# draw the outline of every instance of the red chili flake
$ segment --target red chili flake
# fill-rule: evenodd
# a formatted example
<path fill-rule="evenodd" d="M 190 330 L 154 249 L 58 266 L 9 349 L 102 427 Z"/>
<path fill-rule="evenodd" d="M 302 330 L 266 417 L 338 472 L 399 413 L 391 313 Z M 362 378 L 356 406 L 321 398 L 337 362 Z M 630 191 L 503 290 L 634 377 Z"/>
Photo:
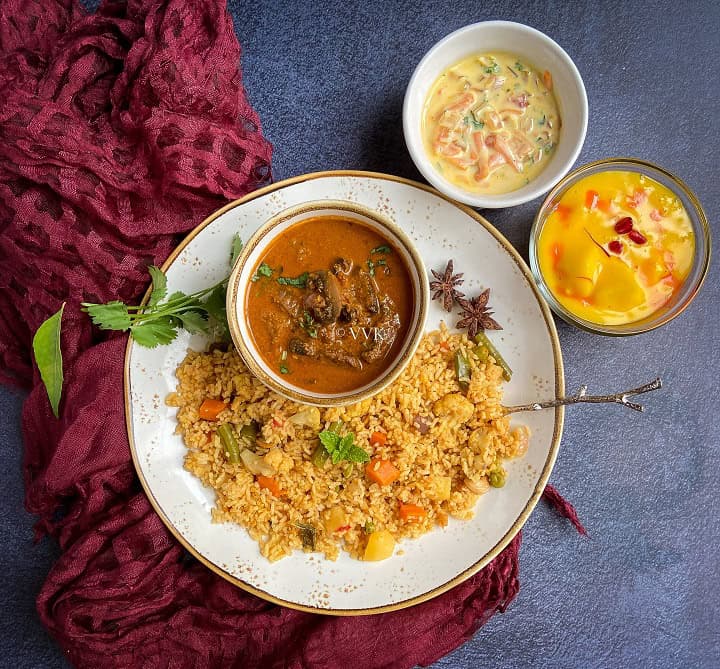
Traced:
<path fill-rule="evenodd" d="M 349 525 L 346 525 L 339 527 L 334 531 L 337 532 L 343 532 L 349 530 L 351 526 Z"/>
<path fill-rule="evenodd" d="M 611 252 L 619 255 L 622 251 L 623 247 L 622 243 L 618 240 L 613 240 L 609 242 L 608 247 Z"/>
<path fill-rule="evenodd" d="M 619 234 L 627 234 L 631 232 L 633 228 L 633 222 L 632 218 L 628 217 L 624 217 L 617 221 L 614 227 L 615 231 Z"/>
<path fill-rule="evenodd" d="M 283 426 L 283 422 L 277 419 L 278 418 L 273 418 L 272 421 L 272 425 L 277 428 L 281 427 Z"/>
<path fill-rule="evenodd" d="M 628 235 L 629 239 L 630 239 L 637 244 L 640 245 L 647 243 L 647 240 L 643 234 L 636 230 L 631 230 Z"/>

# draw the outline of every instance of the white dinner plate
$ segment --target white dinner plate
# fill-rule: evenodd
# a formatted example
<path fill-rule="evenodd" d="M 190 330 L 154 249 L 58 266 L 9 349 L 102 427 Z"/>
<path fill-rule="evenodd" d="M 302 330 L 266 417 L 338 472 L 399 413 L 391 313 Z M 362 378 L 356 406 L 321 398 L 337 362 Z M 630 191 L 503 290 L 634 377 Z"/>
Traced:
<path fill-rule="evenodd" d="M 224 578 L 261 597 L 286 606 L 322 613 L 353 615 L 399 609 L 434 597 L 474 574 L 496 556 L 520 530 L 541 495 L 555 461 L 563 427 L 564 408 L 515 415 L 513 422 L 529 425 L 532 433 L 527 456 L 507 463 L 507 484 L 480 497 L 473 520 L 454 521 L 417 539 L 402 539 L 394 556 L 382 562 L 358 562 L 342 552 L 337 561 L 326 560 L 319 554 L 299 552 L 271 564 L 241 526 L 210 522 L 215 493 L 182 467 L 186 449 L 176 430 L 176 409 L 165 405 L 164 399 L 176 386 L 174 372 L 189 348 L 200 350 L 208 346 L 207 338 L 182 331 L 173 343 L 151 350 L 128 341 L 125 364 L 125 401 L 128 434 L 136 470 L 152 504 L 175 537 L 202 562 Z M 329 199 L 356 201 L 387 215 L 414 240 L 428 269 L 442 270 L 452 257 L 457 272 L 465 272 L 464 292 L 471 296 L 490 286 L 495 317 L 505 329 L 489 334 L 513 370 L 512 380 L 506 385 L 504 403 L 511 406 L 564 395 L 562 359 L 555 326 L 524 262 L 504 237 L 475 211 L 452 202 L 422 184 L 386 175 L 366 172 L 326 172 L 304 175 L 266 187 L 224 207 L 203 221 L 179 246 L 163 266 L 168 278 L 168 291 L 193 292 L 216 283 L 228 273 L 228 254 L 234 233 L 245 239 L 265 221 L 285 208 L 310 200 Z M 425 330 L 437 329 L 443 318 L 451 328 L 458 319 L 432 302 Z"/>

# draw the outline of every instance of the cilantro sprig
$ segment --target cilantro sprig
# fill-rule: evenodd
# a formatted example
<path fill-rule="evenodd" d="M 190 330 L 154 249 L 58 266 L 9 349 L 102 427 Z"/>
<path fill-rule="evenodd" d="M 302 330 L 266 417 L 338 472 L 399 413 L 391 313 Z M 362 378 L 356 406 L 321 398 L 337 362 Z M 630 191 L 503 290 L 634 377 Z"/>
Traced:
<path fill-rule="evenodd" d="M 177 337 L 178 330 L 182 328 L 193 334 L 210 332 L 214 325 L 223 339 L 228 337 L 225 302 L 227 278 L 212 286 L 188 295 L 180 291 L 174 292 L 167 298 L 167 276 L 157 267 L 151 265 L 148 269 L 152 282 L 151 292 L 146 305 L 130 306 L 118 300 L 102 304 L 83 302 L 81 306 L 83 312 L 87 313 L 95 325 L 103 330 L 129 331 L 132 338 L 140 345 L 150 348 L 169 343 Z M 242 248 L 242 242 L 236 234 L 231 244 L 230 265 L 234 264 Z"/>
<path fill-rule="evenodd" d="M 151 348 L 174 341 L 181 327 L 192 333 L 213 333 L 220 339 L 229 340 L 229 332 L 225 305 L 228 277 L 211 287 L 188 295 L 178 290 L 167 297 L 167 278 L 161 269 L 151 265 L 148 269 L 152 283 L 151 292 L 145 305 L 128 305 L 118 299 L 105 303 L 81 302 L 81 310 L 89 315 L 93 323 L 102 330 L 129 331 L 132 338 L 140 345 Z M 63 308 L 40 325 L 33 340 L 33 350 L 54 413 L 57 417 L 62 390 L 63 378 L 61 344 L 61 323 Z M 232 240 L 229 260 L 231 268 L 235 263 L 243 247 L 242 241 L 237 233 Z"/>
<path fill-rule="evenodd" d="M 81 310 L 89 315 L 94 325 L 103 330 L 129 331 L 132 338 L 140 345 L 151 348 L 174 341 L 181 327 L 192 333 L 208 333 L 211 326 L 210 317 L 212 311 L 219 317 L 215 295 L 209 309 L 206 303 L 213 293 L 218 293 L 220 288 L 224 288 L 224 281 L 209 288 L 189 295 L 179 292 L 173 293 L 169 298 L 163 299 L 166 292 L 166 277 L 157 267 L 151 266 L 149 270 L 152 277 L 153 287 L 150 298 L 145 306 L 129 306 L 118 300 L 103 304 L 82 302 Z"/>
<path fill-rule="evenodd" d="M 351 432 L 341 436 L 342 423 L 335 423 L 330 428 L 319 433 L 318 437 L 322 445 L 329 455 L 333 464 L 336 464 L 344 460 L 353 463 L 362 463 L 369 462 L 370 458 L 366 451 L 354 443 L 355 435 Z"/>

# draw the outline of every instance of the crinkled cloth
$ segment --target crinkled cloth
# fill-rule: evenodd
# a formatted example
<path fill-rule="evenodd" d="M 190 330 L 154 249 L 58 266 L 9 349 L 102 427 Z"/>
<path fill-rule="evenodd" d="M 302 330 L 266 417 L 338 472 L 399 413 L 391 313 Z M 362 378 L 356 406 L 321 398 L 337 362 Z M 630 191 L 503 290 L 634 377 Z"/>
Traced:
<path fill-rule="evenodd" d="M 31 389 L 23 411 L 27 508 L 39 516 L 38 531 L 56 536 L 64 553 L 48 576 L 37 600 L 39 616 L 77 667 L 99 667 L 404 667 L 432 662 L 471 636 L 494 612 L 504 609 L 517 593 L 519 536 L 485 569 L 452 591 L 409 610 L 351 620 L 302 613 L 270 604 L 227 583 L 189 556 L 168 532 L 141 491 L 131 461 L 124 422 L 122 376 L 125 336 L 97 332 L 78 308 L 80 301 L 138 300 L 147 283 L 147 264 L 161 264 L 181 236 L 229 199 L 237 198 L 269 181 L 271 147 L 260 134 L 258 118 L 246 100 L 238 68 L 240 51 L 224 2 L 186 0 L 107 2 L 91 17 L 73 0 L 3 1 L 0 28 L 0 379 Z M 55 420 L 31 357 L 31 334 L 66 301 L 63 325 L 65 384 L 60 420 Z M 381 636 L 393 643 L 366 643 Z"/>

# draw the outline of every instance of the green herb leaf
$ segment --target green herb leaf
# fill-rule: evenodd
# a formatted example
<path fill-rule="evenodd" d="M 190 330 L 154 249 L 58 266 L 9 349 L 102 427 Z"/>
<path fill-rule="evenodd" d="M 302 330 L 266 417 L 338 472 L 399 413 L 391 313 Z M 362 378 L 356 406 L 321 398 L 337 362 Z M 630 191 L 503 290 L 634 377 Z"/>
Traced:
<path fill-rule="evenodd" d="M 288 285 L 301 288 L 305 288 L 309 274 L 308 272 L 304 272 L 298 276 L 294 278 L 286 277 L 278 277 L 276 280 L 278 284 L 283 285 Z"/>
<path fill-rule="evenodd" d="M 104 304 L 82 303 L 82 310 L 90 315 L 93 323 L 101 329 L 124 331 L 130 330 L 132 338 L 140 345 L 152 347 L 168 343 L 176 338 L 178 328 L 183 327 L 192 333 L 209 332 L 211 324 L 208 319 L 212 317 L 217 322 L 221 337 L 229 340 L 225 303 L 228 278 L 215 285 L 188 295 L 180 291 L 173 292 L 166 300 L 167 288 L 167 278 L 161 270 L 151 265 L 148 270 L 152 279 L 152 290 L 146 305 L 130 308 L 118 299 Z M 231 259 L 235 259 L 243 245 L 237 234 L 232 241 Z M 272 275 L 273 270 L 264 263 L 258 270 L 264 276 Z"/>
<path fill-rule="evenodd" d="M 365 261 L 368 268 L 368 272 L 371 276 L 375 277 L 375 265 L 374 261 L 370 260 Z"/>
<path fill-rule="evenodd" d="M 231 268 L 234 266 L 236 261 L 242 250 L 243 246 L 243 242 L 238 233 L 233 236 L 231 244 L 230 263 Z"/>
<path fill-rule="evenodd" d="M 317 324 L 314 320 L 311 314 L 306 310 L 303 313 L 303 319 L 300 323 L 300 325 L 307 333 L 311 338 L 317 338 L 318 334 Z"/>
<path fill-rule="evenodd" d="M 204 308 L 208 314 L 215 322 L 219 330 L 219 336 L 224 340 L 229 340 L 230 336 L 227 322 L 226 299 L 226 286 L 224 283 L 216 286 L 203 303 Z"/>
<path fill-rule="evenodd" d="M 486 74 L 496 74 L 500 72 L 500 67 L 498 63 L 497 62 L 493 62 L 492 66 L 485 67 L 484 70 Z"/>
<path fill-rule="evenodd" d="M 92 322 L 101 329 L 106 330 L 116 330 L 125 331 L 130 328 L 131 322 L 127 307 L 123 302 L 116 300 L 103 304 L 82 303 L 82 310 L 90 315 Z"/>
<path fill-rule="evenodd" d="M 348 452 L 347 459 L 352 462 L 359 463 L 365 463 L 370 461 L 370 457 L 368 453 L 363 449 L 357 445 L 353 445 Z"/>
<path fill-rule="evenodd" d="M 130 326 L 131 336 L 138 344 L 149 348 L 153 348 L 159 345 L 169 343 L 175 339 L 177 335 L 177 330 L 172 321 L 172 317 L 168 316 Z"/>
<path fill-rule="evenodd" d="M 182 327 L 192 334 L 206 333 L 208 331 L 209 325 L 207 318 L 201 312 L 195 311 L 185 311 L 177 315 L 177 318 L 181 321 Z"/>
<path fill-rule="evenodd" d="M 332 455 L 332 461 L 334 465 L 341 461 L 347 459 L 347 456 L 354 441 L 354 437 L 353 433 L 347 433 L 340 441 L 336 449 Z"/>
<path fill-rule="evenodd" d="M 473 114 L 469 114 L 464 117 L 464 123 L 469 126 L 472 125 L 474 129 L 482 129 L 485 125 L 483 121 L 477 121 Z"/>
<path fill-rule="evenodd" d="M 515 64 L 515 69 L 516 69 L 521 72 L 525 70 L 525 67 L 518 61 L 516 61 Z"/>
<path fill-rule="evenodd" d="M 327 451 L 330 453 L 334 452 L 341 440 L 340 435 L 333 431 L 329 430 L 321 431 L 318 436 L 320 441 Z"/>
<path fill-rule="evenodd" d="M 285 375 L 289 373 L 289 369 L 284 364 L 280 364 L 279 369 L 280 373 Z"/>
<path fill-rule="evenodd" d="M 255 275 L 250 279 L 254 282 L 258 280 L 262 277 L 268 277 L 268 278 L 272 276 L 273 272 L 272 268 L 270 266 L 263 262 L 258 268 Z"/>
<path fill-rule="evenodd" d="M 164 273 L 157 267 L 151 264 L 148 268 L 152 281 L 152 290 L 148 302 L 148 306 L 151 307 L 156 305 L 163 300 L 167 293 L 167 279 Z"/>
<path fill-rule="evenodd" d="M 392 251 L 390 247 L 386 245 L 382 245 L 372 249 L 370 252 L 372 254 L 390 254 Z"/>
<path fill-rule="evenodd" d="M 54 416 L 59 418 L 59 404 L 61 400 L 63 381 L 62 355 L 60 346 L 61 324 L 65 303 L 63 303 L 60 309 L 41 324 L 34 336 L 32 345 L 35 358 Z"/>
<path fill-rule="evenodd" d="M 342 437 L 337 431 L 341 429 L 341 425 L 334 425 L 330 427 L 333 428 L 320 433 L 319 438 L 321 443 L 331 458 L 333 464 L 337 464 L 342 461 L 346 461 L 352 463 L 361 463 L 368 462 L 370 458 L 366 451 L 354 444 L 354 435 L 351 431 Z"/>
<path fill-rule="evenodd" d="M 302 542 L 303 548 L 313 551 L 315 550 L 316 540 L 316 531 L 315 527 L 306 523 L 296 522 L 295 525 L 298 528 L 300 537 Z"/>
<path fill-rule="evenodd" d="M 166 302 L 166 304 L 177 300 L 187 298 L 187 294 L 186 294 L 181 291 L 175 291 L 175 292 L 171 294 L 168 298 Z"/>

